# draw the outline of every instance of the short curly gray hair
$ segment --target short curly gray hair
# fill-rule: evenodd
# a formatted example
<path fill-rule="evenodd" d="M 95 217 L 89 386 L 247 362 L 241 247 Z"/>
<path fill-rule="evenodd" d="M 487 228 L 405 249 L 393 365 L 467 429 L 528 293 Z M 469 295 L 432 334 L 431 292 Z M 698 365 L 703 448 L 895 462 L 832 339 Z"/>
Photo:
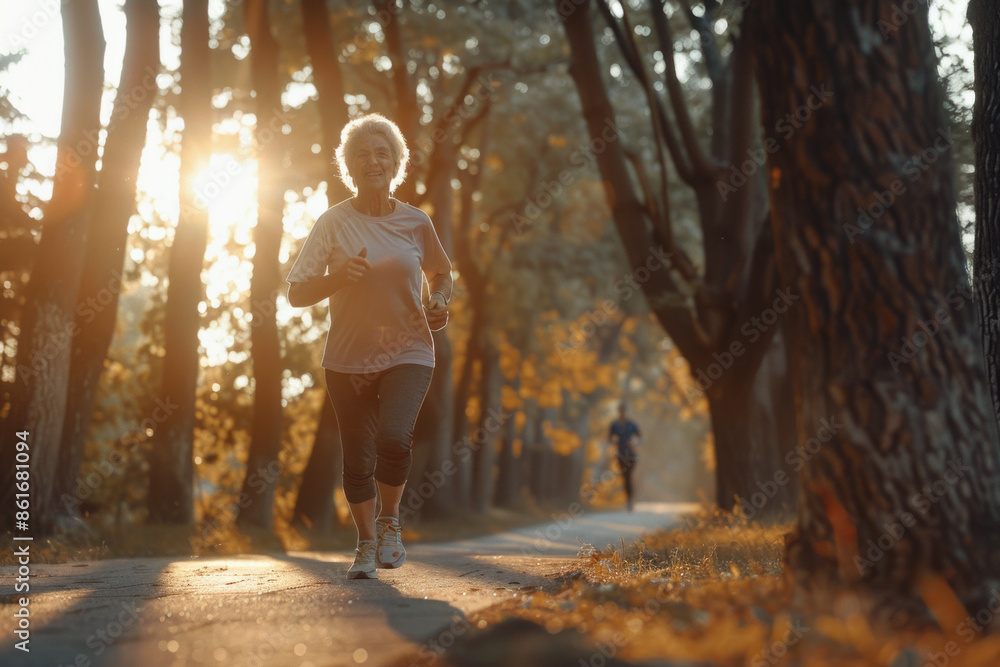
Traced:
<path fill-rule="evenodd" d="M 394 191 L 405 179 L 409 153 L 405 140 L 399 128 L 394 122 L 379 114 L 373 113 L 353 119 L 341 131 L 341 142 L 335 153 L 341 179 L 346 187 L 357 195 L 357 187 L 347 168 L 347 159 L 352 142 L 362 136 L 379 136 L 385 139 L 389 146 L 396 164 L 396 171 L 390 183 L 390 192 Z"/>

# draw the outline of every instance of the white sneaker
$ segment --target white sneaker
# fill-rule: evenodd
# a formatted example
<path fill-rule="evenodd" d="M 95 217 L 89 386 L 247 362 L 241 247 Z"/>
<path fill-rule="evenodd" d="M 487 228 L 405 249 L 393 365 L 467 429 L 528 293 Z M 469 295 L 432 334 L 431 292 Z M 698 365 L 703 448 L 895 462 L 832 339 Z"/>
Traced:
<path fill-rule="evenodd" d="M 391 517 L 381 517 L 376 520 L 376 530 L 378 542 L 376 560 L 379 568 L 398 568 L 405 562 L 406 553 L 401 540 L 401 527 L 397 518 Z"/>
<path fill-rule="evenodd" d="M 375 556 L 376 550 L 376 542 L 373 540 L 363 540 L 359 541 L 354 562 L 347 574 L 347 579 L 377 579 L 378 575 Z"/>

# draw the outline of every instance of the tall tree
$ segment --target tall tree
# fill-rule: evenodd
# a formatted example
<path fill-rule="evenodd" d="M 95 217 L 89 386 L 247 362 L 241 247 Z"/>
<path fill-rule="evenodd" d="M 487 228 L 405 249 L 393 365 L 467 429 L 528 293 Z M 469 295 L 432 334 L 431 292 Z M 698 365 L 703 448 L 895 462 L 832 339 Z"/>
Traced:
<path fill-rule="evenodd" d="M 28 431 L 31 450 L 31 531 L 40 536 L 65 525 L 58 501 L 61 434 L 69 386 L 71 346 L 77 330 L 74 317 L 87 237 L 94 203 L 101 122 L 100 107 L 104 81 L 103 59 L 106 45 L 97 0 L 82 0 L 62 5 L 65 69 L 63 111 L 52 197 L 47 208 L 38 255 L 27 290 L 24 317 L 18 348 L 18 388 L 9 431 Z"/>
<path fill-rule="evenodd" d="M 969 610 L 980 609 L 1000 580 L 1000 454 L 975 322 L 956 212 L 950 144 L 926 4 L 917 3 L 906 21 L 895 20 L 892 0 L 762 0 L 747 11 L 765 127 L 800 113 L 821 85 L 831 96 L 769 160 L 769 182 L 778 259 L 783 279 L 802 295 L 802 306 L 792 313 L 793 372 L 797 383 L 801 439 L 815 438 L 815 424 L 829 423 L 828 441 L 810 449 L 800 474 L 802 496 L 796 528 L 787 541 L 786 559 L 802 585 L 858 583 L 869 591 L 885 593 L 890 604 L 918 602 L 920 586 L 932 576 L 945 580 Z"/>
<path fill-rule="evenodd" d="M 404 201 L 425 208 L 431 216 L 437 234 L 446 252 L 452 254 L 453 207 L 452 175 L 455 169 L 456 156 L 464 135 L 457 133 L 463 119 L 456 113 L 465 103 L 466 96 L 483 83 L 477 79 L 481 68 L 469 68 L 454 94 L 441 93 L 441 98 L 449 100 L 429 131 L 432 142 L 428 150 L 418 143 L 420 116 L 416 82 L 409 70 L 410 54 L 402 33 L 402 9 L 396 0 L 373 0 L 373 6 L 385 37 L 386 53 L 392 64 L 391 77 L 398 123 L 411 150 L 411 166 L 406 180 L 394 196 Z M 421 479 L 426 472 L 439 470 L 452 455 L 451 446 L 457 435 L 453 433 L 454 394 L 451 345 L 446 329 L 433 333 L 435 349 L 435 372 L 414 430 L 414 460 L 411 479 Z M 463 465 L 457 474 L 448 477 L 445 484 L 424 504 L 422 512 L 425 516 L 449 514 L 457 508 L 454 486 L 467 481 L 470 467 Z M 423 193 L 418 196 L 416 185 L 419 179 L 424 183 Z"/>
<path fill-rule="evenodd" d="M 411 148 L 416 146 L 420 127 L 420 111 L 417 99 L 416 87 L 408 68 L 409 64 L 409 55 L 402 37 L 401 20 L 403 8 L 398 0 L 373 0 L 372 4 L 385 38 L 386 53 L 392 63 L 391 76 L 392 90 L 397 112 L 396 120 L 407 143 Z M 412 174 L 397 190 L 396 196 L 403 201 L 412 203 L 416 190 L 416 181 Z"/>
<path fill-rule="evenodd" d="M 335 46 L 325 0 L 303 0 L 301 6 L 306 45 L 317 93 L 320 124 L 322 129 L 321 154 L 326 163 L 327 199 L 331 205 L 348 198 L 351 194 L 341 181 L 337 164 L 333 157 L 340 138 L 340 132 L 349 120 L 348 108 L 344 100 L 344 86 L 339 64 L 338 50 Z M 339 434 L 335 413 L 329 400 L 325 394 L 312 451 L 302 476 L 293 513 L 293 521 L 320 532 L 329 531 L 332 526 L 334 490 L 339 482 L 341 459 Z"/>
<path fill-rule="evenodd" d="M 991 392 L 994 415 L 1000 420 L 1000 4 L 983 0 L 970 0 L 968 15 L 974 37 L 975 104 L 972 130 L 976 153 L 975 180 L 976 234 L 973 259 L 974 287 L 973 291 L 979 315 L 987 377 Z"/>
<path fill-rule="evenodd" d="M 213 116 L 211 100 L 208 0 L 184 0 L 182 13 L 180 71 L 180 111 L 185 123 L 180 152 L 180 213 L 169 258 L 167 301 L 164 323 L 165 349 L 161 398 L 178 407 L 167 414 L 163 423 L 155 432 L 150 458 L 148 504 L 149 518 L 154 522 L 186 524 L 193 520 L 193 450 L 196 390 L 200 369 L 198 332 L 201 318 L 197 307 L 205 294 L 201 276 L 208 237 L 208 210 L 198 191 L 198 177 L 209 165 Z"/>
<path fill-rule="evenodd" d="M 90 232 L 87 239 L 85 260 L 75 314 L 79 333 L 73 340 L 69 387 L 60 451 L 60 493 L 74 494 L 84 444 L 90 429 L 92 406 L 114 330 L 120 293 L 123 283 L 122 271 L 127 243 L 129 221 L 136 209 L 136 182 L 150 109 L 157 92 L 156 76 L 159 70 L 159 16 L 157 0 L 127 0 L 124 9 L 126 17 L 126 43 L 121 76 L 108 130 Z"/>
<path fill-rule="evenodd" d="M 282 116 L 281 85 L 279 74 L 279 44 L 272 34 L 268 0 L 248 0 L 245 6 L 245 19 L 251 48 L 250 63 L 252 83 L 255 94 L 257 122 L 255 132 L 258 160 L 257 222 L 254 231 L 253 273 L 250 286 L 253 317 L 251 339 L 254 374 L 254 402 L 250 445 L 243 488 L 247 504 L 242 504 L 238 520 L 241 525 L 270 529 L 273 522 L 273 500 L 281 465 L 279 460 L 282 426 L 282 364 L 276 317 L 276 298 L 285 285 L 280 273 L 279 253 L 283 228 L 284 192 L 281 178 L 283 154 L 282 129 L 270 121 Z"/>
<path fill-rule="evenodd" d="M 342 471 L 342 443 L 340 437 L 336 413 L 331 402 L 324 392 L 320 417 L 312 450 L 301 478 L 292 517 L 293 523 L 304 527 L 316 535 L 328 534 L 333 530 L 335 515 L 334 494 L 339 484 Z"/>
<path fill-rule="evenodd" d="M 325 0 L 302 0 L 301 6 L 306 47 L 313 73 L 313 80 L 317 90 L 320 123 L 322 128 L 321 154 L 326 162 L 327 196 L 331 205 L 349 197 L 350 193 L 340 180 L 337 166 L 333 156 L 339 142 L 340 132 L 349 120 L 348 109 L 344 99 L 344 87 L 338 55 L 331 32 L 330 19 Z"/>
<path fill-rule="evenodd" d="M 783 457 L 794 448 L 794 417 L 784 399 L 786 378 L 777 376 L 758 393 L 751 391 L 764 358 L 785 351 L 768 344 L 782 325 L 779 314 L 791 309 L 796 295 L 782 292 L 777 282 L 760 157 L 776 138 L 767 136 L 760 147 L 753 124 L 753 79 L 747 40 L 737 36 L 727 58 L 715 40 L 720 4 L 707 1 L 704 12 L 696 15 L 689 2 L 682 3 L 691 29 L 699 35 L 701 55 L 712 84 L 711 137 L 707 150 L 698 136 L 676 69 L 674 35 L 662 0 L 653 0 L 651 19 L 657 47 L 665 64 L 662 86 L 667 92 L 673 120 L 649 74 L 627 14 L 616 19 L 605 0 L 596 3 L 610 29 L 646 103 L 653 132 L 647 141 L 655 160 L 655 182 L 634 146 L 625 146 L 616 126 L 616 115 L 602 77 L 603 67 L 597 53 L 589 0 L 570 8 L 558 1 L 555 8 L 566 30 L 572 56 L 569 70 L 577 88 L 611 212 L 636 279 L 660 323 L 689 363 L 692 374 L 707 398 L 715 443 L 717 503 L 726 510 L 768 488 L 767 499 L 753 510 L 759 516 L 779 514 L 794 500 L 794 485 L 773 483 L 773 477 L 784 473 Z M 682 183 L 693 191 L 700 221 L 704 270 L 699 270 L 677 239 L 676 221 L 670 201 L 675 195 L 668 177 L 672 165 Z"/>

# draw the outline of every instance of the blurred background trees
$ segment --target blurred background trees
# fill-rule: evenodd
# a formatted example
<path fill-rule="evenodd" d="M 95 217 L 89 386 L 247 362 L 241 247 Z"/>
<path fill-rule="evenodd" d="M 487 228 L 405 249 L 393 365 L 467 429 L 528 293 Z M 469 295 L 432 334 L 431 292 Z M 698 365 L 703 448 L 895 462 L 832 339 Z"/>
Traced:
<path fill-rule="evenodd" d="M 198 549 L 234 526 L 328 534 L 345 526 L 336 422 L 325 395 L 320 360 L 329 320 L 325 304 L 294 310 L 285 301 L 283 278 L 316 216 L 347 196 L 331 162 L 340 129 L 349 117 L 375 111 L 397 120 L 411 145 L 411 169 L 399 197 L 428 211 L 453 260 L 457 279 L 450 326 L 436 335 L 439 368 L 418 425 L 413 472 L 403 501 L 412 520 L 504 508 L 563 511 L 577 499 L 598 504 L 624 501 L 606 446 L 606 428 L 623 398 L 645 434 L 639 472 L 640 500 L 714 500 L 721 509 L 752 508 L 756 517 L 782 517 L 794 503 L 794 484 L 784 485 L 760 508 L 744 503 L 779 471 L 791 471 L 786 456 L 798 443 L 783 320 L 753 325 L 785 285 L 777 277 L 761 151 L 767 152 L 737 2 L 592 3 L 268 0 L 159 2 L 130 0 L 123 7 L 129 22 L 106 37 L 127 47 L 121 76 L 68 76 L 64 105 L 89 105 L 64 126 L 61 151 L 77 142 L 67 133 L 97 132 L 89 186 L 108 210 L 63 207 L 54 140 L 39 133 L 5 96 L 0 104 L 6 136 L 2 238 L 3 414 L 8 431 L 31 423 L 38 485 L 47 488 L 39 530 L 79 515 L 99 530 L 148 522 L 191 526 Z M 60 291 L 62 320 L 80 323 L 59 380 L 21 389 L 42 339 L 35 312 L 45 302 L 42 257 L 61 272 L 75 271 L 73 300 Z M 47 220 L 59 210 L 76 211 L 83 225 L 71 244 Z M 21 52 L 0 59 L 0 88 L 14 85 Z M 96 32 L 97 3 L 83 3 L 89 18 L 72 29 Z M 967 100 L 955 93 L 952 108 L 959 123 L 969 123 Z M 57 243 L 77 259 L 59 262 L 43 245 Z M 105 23 L 120 10 L 111 2 L 99 4 Z M 968 76 L 951 60 L 951 87 Z M 662 246 L 669 260 L 647 263 Z M 959 202 L 971 208 L 971 187 Z M 58 468 L 64 481 L 47 485 Z"/>

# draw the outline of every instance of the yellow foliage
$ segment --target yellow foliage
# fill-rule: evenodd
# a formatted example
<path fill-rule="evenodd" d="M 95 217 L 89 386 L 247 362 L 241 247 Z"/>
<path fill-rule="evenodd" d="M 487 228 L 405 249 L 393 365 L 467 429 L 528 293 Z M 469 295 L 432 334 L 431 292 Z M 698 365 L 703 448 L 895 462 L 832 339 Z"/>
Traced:
<path fill-rule="evenodd" d="M 567 143 L 567 139 L 565 135 L 550 135 L 548 138 L 548 142 L 551 146 L 558 147 L 564 147 Z"/>
<path fill-rule="evenodd" d="M 701 448 L 700 457 L 705 465 L 706 470 L 713 471 L 716 469 L 716 462 L 714 446 L 714 435 L 710 432 L 706 434 L 705 440 L 701 444 Z"/>
<path fill-rule="evenodd" d="M 526 423 L 526 415 L 524 411 L 518 411 L 515 416 L 515 427 L 517 431 L 521 431 Z"/>
<path fill-rule="evenodd" d="M 562 406 L 562 387 L 557 377 L 546 381 L 542 387 L 539 397 L 539 406 L 545 408 L 556 408 Z"/>
<path fill-rule="evenodd" d="M 504 341 L 500 346 L 500 356 L 499 365 L 503 375 L 506 380 L 512 380 L 516 377 L 521 365 L 521 352 L 515 347 Z"/>
<path fill-rule="evenodd" d="M 553 449 L 558 455 L 567 456 L 582 445 L 582 441 L 576 433 L 567 429 L 551 427 L 548 421 L 543 423 L 543 427 L 545 434 L 552 442 Z"/>
<path fill-rule="evenodd" d="M 584 394 L 589 394 L 594 392 L 599 386 L 595 374 L 587 372 L 578 373 L 575 378 L 571 378 L 576 382 L 570 382 L 571 386 L 569 388 Z"/>
<path fill-rule="evenodd" d="M 631 340 L 623 337 L 619 339 L 619 345 L 622 352 L 626 355 L 631 356 L 635 356 L 638 351 L 635 344 Z"/>
<path fill-rule="evenodd" d="M 520 438 L 515 438 L 512 444 L 512 453 L 515 458 L 520 458 L 521 456 L 523 445 L 523 440 Z"/>
<path fill-rule="evenodd" d="M 523 407 L 523 402 L 515 389 L 508 385 L 503 385 L 501 393 L 501 405 L 505 411 L 512 411 Z"/>

